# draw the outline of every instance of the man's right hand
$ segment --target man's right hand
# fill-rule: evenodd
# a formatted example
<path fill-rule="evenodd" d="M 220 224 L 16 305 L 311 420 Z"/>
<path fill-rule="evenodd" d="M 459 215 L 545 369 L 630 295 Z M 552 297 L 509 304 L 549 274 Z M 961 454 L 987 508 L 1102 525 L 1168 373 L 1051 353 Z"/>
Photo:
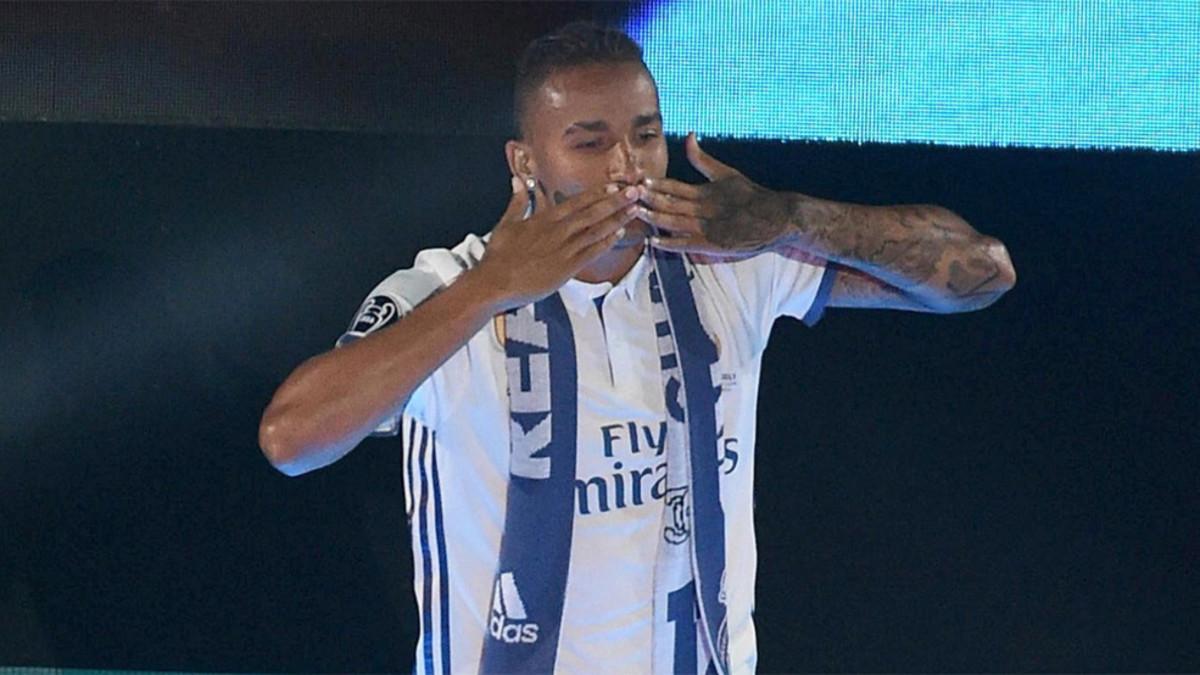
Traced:
<path fill-rule="evenodd" d="M 488 287 L 496 290 L 499 304 L 498 312 L 534 302 L 556 291 L 569 279 L 613 246 L 620 237 L 621 228 L 636 218 L 638 190 L 634 185 L 621 190 L 615 185 L 603 185 L 580 193 L 559 204 L 551 205 L 545 193 L 539 193 L 538 208 L 528 219 L 521 219 L 529 202 L 528 192 L 517 177 L 512 177 L 513 194 L 508 207 L 493 231 L 485 253 L 476 270 L 477 275 L 488 279 Z"/>
<path fill-rule="evenodd" d="M 259 443 L 270 463 L 291 476 L 332 463 L 352 449 L 382 421 L 397 414 L 414 390 L 491 319 L 495 313 L 533 302 L 553 292 L 616 242 L 618 230 L 632 219 L 638 190 L 631 188 L 632 197 L 604 186 L 582 193 L 558 205 L 542 208 L 526 221 L 521 219 L 529 199 L 523 186 L 515 182 L 512 200 L 492 235 L 487 250 L 478 265 L 388 327 L 342 347 L 310 358 L 294 370 L 275 393 L 260 422 Z"/>

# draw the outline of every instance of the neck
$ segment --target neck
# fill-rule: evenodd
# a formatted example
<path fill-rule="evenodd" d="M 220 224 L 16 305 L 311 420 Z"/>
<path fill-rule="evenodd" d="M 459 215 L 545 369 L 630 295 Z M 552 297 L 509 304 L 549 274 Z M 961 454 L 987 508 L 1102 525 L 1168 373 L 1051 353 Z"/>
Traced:
<path fill-rule="evenodd" d="M 615 284 L 628 273 L 642 253 L 645 245 L 644 239 L 639 239 L 631 245 L 622 247 L 621 242 L 585 267 L 574 277 L 579 280 L 590 283 L 596 283 L 605 281 Z"/>

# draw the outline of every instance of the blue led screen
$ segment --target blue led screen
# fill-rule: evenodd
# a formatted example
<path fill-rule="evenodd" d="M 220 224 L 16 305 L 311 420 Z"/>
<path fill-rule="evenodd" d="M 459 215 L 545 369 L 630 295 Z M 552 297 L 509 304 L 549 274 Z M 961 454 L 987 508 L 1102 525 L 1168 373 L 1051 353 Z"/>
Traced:
<path fill-rule="evenodd" d="M 668 132 L 748 138 L 1087 148 L 1146 148 L 1177 151 L 1200 150 L 1200 0 L 678 0 L 644 4 L 632 11 L 625 29 L 643 46 L 645 58 L 659 84 Z"/>

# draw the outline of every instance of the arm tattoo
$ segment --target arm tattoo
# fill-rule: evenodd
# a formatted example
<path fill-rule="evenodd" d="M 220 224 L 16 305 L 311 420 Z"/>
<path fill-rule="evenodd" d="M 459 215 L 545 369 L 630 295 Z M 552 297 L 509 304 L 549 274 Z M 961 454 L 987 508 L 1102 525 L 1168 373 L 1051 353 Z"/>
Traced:
<path fill-rule="evenodd" d="M 703 234 L 707 240 L 729 251 L 748 252 L 764 251 L 772 248 L 788 230 L 788 200 L 786 195 L 768 190 L 754 184 L 743 177 L 738 177 L 714 182 L 707 186 L 713 209 L 711 215 L 701 221 Z"/>
<path fill-rule="evenodd" d="M 995 261 L 987 257 L 974 257 L 963 262 L 959 260 L 952 260 L 949 269 L 949 278 L 946 286 L 960 297 L 969 297 L 989 293 L 985 289 L 1000 274 Z"/>
<path fill-rule="evenodd" d="M 894 289 L 926 311 L 963 311 L 988 305 L 1011 287 L 1014 274 L 1001 242 L 980 234 L 957 215 L 941 206 L 927 205 L 869 206 L 818 199 L 797 193 L 778 192 L 761 187 L 738 172 L 699 187 L 702 206 L 697 220 L 705 240 L 729 253 L 752 254 L 788 245 L 857 270 L 882 283 L 881 290 Z M 849 286 L 841 290 L 851 297 L 855 293 Z"/>
<path fill-rule="evenodd" d="M 802 195 L 790 195 L 793 203 L 791 213 L 797 240 L 802 248 L 862 270 L 908 292 L 950 300 L 965 309 L 977 306 L 980 301 L 992 301 L 1008 288 L 993 240 L 980 234 L 951 212 L 938 206 L 916 205 L 877 207 L 816 200 Z"/>
<path fill-rule="evenodd" d="M 850 204 L 827 204 L 803 214 L 803 222 L 811 223 L 805 233 L 805 225 L 801 224 L 802 235 L 836 260 L 867 265 L 871 269 L 887 269 L 912 285 L 923 284 L 936 274 L 948 239 L 948 230 L 931 217 L 931 208 L 923 206 L 894 206 L 882 212 L 873 212 L 874 208 Z"/>

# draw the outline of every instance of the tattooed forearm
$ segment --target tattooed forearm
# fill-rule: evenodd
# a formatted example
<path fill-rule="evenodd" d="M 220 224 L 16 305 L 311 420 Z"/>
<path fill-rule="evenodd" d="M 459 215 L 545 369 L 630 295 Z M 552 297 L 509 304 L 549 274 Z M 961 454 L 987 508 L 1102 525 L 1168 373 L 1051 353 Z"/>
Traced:
<path fill-rule="evenodd" d="M 926 205 L 868 206 L 833 202 L 794 194 L 790 196 L 789 218 L 792 224 L 791 243 L 810 252 L 861 270 L 937 306 L 958 309 L 973 309 L 989 303 L 1011 287 L 1015 277 L 1004 246 L 995 239 L 981 235 L 955 214 L 941 207 Z"/>
<path fill-rule="evenodd" d="M 856 267 L 867 266 L 873 270 L 886 269 L 914 284 L 923 283 L 935 274 L 950 237 L 947 228 L 938 223 L 929 207 L 918 206 L 874 207 L 814 200 L 798 200 L 793 205 L 794 220 L 798 244 L 813 252 Z"/>
<path fill-rule="evenodd" d="M 768 250 L 800 252 L 854 269 L 881 283 L 878 287 L 889 293 L 896 291 L 928 311 L 949 312 L 981 307 L 1007 291 L 1015 282 L 1015 274 L 1003 244 L 974 230 L 966 221 L 944 207 L 929 205 L 869 206 L 824 200 L 797 193 L 777 192 L 758 185 L 737 170 L 706 155 L 690 134 L 686 142 L 689 160 L 710 182 L 696 186 L 665 178 L 647 178 L 641 192 L 642 218 L 658 230 L 651 244 L 671 251 L 736 258 Z M 854 296 L 842 283 L 841 293 Z"/>

